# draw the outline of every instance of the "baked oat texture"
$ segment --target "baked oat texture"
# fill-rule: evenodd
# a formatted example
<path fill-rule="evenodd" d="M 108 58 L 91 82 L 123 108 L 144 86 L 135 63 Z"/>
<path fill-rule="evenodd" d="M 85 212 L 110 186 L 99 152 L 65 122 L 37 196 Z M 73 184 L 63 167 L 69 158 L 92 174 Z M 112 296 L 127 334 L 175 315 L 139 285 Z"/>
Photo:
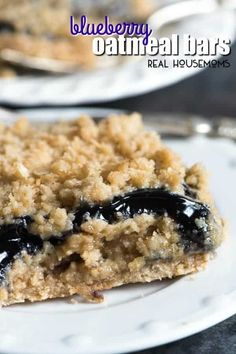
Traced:
<path fill-rule="evenodd" d="M 136 113 L 129 115 L 112 116 L 97 123 L 88 116 L 83 116 L 71 122 L 63 121 L 48 125 L 33 125 L 24 117 L 9 127 L 0 124 L 0 221 L 1 225 L 14 223 L 17 218 L 27 215 L 33 218 L 28 230 L 44 240 L 44 248 L 35 255 L 30 255 L 23 251 L 8 268 L 5 279 L 0 289 L 0 299 L 3 306 L 28 300 L 35 301 L 78 294 L 92 301 L 101 301 L 103 296 L 96 292 L 129 283 L 145 282 L 187 274 L 204 268 L 212 252 L 204 251 L 193 254 L 187 254 L 181 244 L 175 223 L 166 214 L 159 218 L 145 213 L 127 219 L 123 219 L 111 224 L 104 220 L 89 219 L 82 224 L 80 231 L 69 236 L 60 245 L 54 246 L 47 239 L 53 235 L 59 237 L 72 228 L 73 220 L 73 210 L 79 207 L 82 201 L 101 204 L 115 196 L 139 189 L 164 187 L 170 191 L 184 195 L 184 183 L 197 193 L 198 200 L 209 205 L 213 214 L 214 224 L 210 225 L 215 249 L 221 243 L 223 236 L 223 223 L 216 210 L 208 190 L 206 173 L 201 166 L 197 164 L 189 168 L 184 165 L 179 156 L 166 147 L 155 132 L 145 130 L 140 115 Z"/>
<path fill-rule="evenodd" d="M 152 0 L 141 1 L 139 0 L 129 0 L 125 3 L 119 4 L 115 1 L 97 1 L 96 4 L 83 1 L 77 2 L 76 8 L 73 7 L 71 2 L 67 0 L 16 0 L 12 1 L 6 0 L 0 0 L 0 25 L 13 26 L 14 31 L 0 31 L 0 50 L 13 50 L 26 57 L 39 58 L 46 58 L 65 61 L 69 65 L 71 65 L 71 70 L 80 68 L 87 69 L 91 69 L 105 64 L 97 57 L 93 55 L 92 48 L 92 36 L 80 36 L 74 37 L 70 35 L 69 26 L 69 22 L 70 16 L 74 13 L 78 19 L 78 24 L 81 15 L 86 14 L 92 23 L 98 23 L 104 20 L 104 16 L 108 15 L 112 18 L 113 22 L 135 19 L 143 22 L 154 9 L 154 5 Z M 0 76 L 5 77 L 9 77 L 14 76 L 16 72 L 9 62 L 0 62 Z"/>
<path fill-rule="evenodd" d="M 16 0 L 12 1 L 4 0 L 0 0 L 0 24 L 2 23 L 13 27 L 14 31 L 4 31 L 0 32 L 0 50 L 13 50 L 30 57 L 48 58 L 52 59 L 65 61 L 76 66 L 89 69 L 95 65 L 95 57 L 92 52 L 92 40 L 91 36 L 87 36 L 71 37 L 69 29 L 69 20 L 72 13 L 70 2 L 63 0 L 40 0 L 35 1 L 23 0 Z M 11 76 L 13 72 L 3 63 L 3 67 L 0 71 L 0 75 Z"/>

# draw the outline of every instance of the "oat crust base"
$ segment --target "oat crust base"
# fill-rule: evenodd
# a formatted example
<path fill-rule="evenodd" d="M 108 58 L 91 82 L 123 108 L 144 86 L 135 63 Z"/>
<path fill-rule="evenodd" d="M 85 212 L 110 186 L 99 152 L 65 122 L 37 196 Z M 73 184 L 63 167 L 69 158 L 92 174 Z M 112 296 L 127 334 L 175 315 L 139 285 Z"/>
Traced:
<path fill-rule="evenodd" d="M 113 278 L 88 284 L 80 283 L 77 278 L 75 272 L 70 272 L 70 274 L 61 274 L 57 276 L 53 273 L 43 277 L 39 268 L 36 272 L 34 267 L 31 268 L 26 265 L 21 264 L 16 272 L 13 271 L 10 286 L 13 290 L 8 292 L 4 289 L 0 289 L 0 297 L 3 306 L 6 306 L 27 301 L 33 302 L 56 298 L 62 298 L 78 294 L 88 301 L 97 303 L 103 301 L 103 295 L 98 292 L 120 286 L 125 284 L 138 283 L 148 283 L 153 281 L 176 277 L 200 271 L 204 269 L 210 256 L 206 255 L 196 255 L 184 257 L 180 260 L 166 263 L 162 261 L 149 262 L 140 270 L 127 271 L 122 274 L 117 275 Z M 23 270 L 20 273 L 19 269 Z M 23 276 L 24 281 L 21 280 Z"/>

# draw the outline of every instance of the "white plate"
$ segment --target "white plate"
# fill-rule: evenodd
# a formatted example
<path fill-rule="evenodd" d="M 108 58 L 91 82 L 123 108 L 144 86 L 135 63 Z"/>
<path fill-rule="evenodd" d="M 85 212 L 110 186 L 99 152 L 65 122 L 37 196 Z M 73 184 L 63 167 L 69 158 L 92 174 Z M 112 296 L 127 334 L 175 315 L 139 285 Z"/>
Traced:
<path fill-rule="evenodd" d="M 172 68 L 169 57 L 161 57 L 166 60 L 170 68 L 164 68 L 152 69 L 147 67 L 147 56 L 139 60 L 132 59 L 125 61 L 122 65 L 96 70 L 79 72 L 72 75 L 68 75 L 57 77 L 53 76 L 37 77 L 19 77 L 8 79 L 0 79 L 0 102 L 22 106 L 52 104 L 57 105 L 82 104 L 94 102 L 102 102 L 132 96 L 149 92 L 170 85 L 199 72 L 199 68 Z M 178 22 L 171 27 L 171 33 L 183 34 L 185 33 L 190 34 L 195 37 L 218 37 L 229 38 L 233 41 L 235 37 L 235 15 L 233 11 L 229 10 L 219 10 L 194 18 L 189 18 L 184 21 Z M 207 13 L 207 5 L 211 9 L 213 0 L 199 0 L 199 7 L 203 5 Z M 217 58 L 216 56 L 204 57 L 200 57 L 194 56 L 194 59 L 212 60 Z M 190 59 L 190 56 L 184 57 L 180 51 L 180 55 L 174 59 Z M 168 35 L 164 31 L 161 36 Z"/>
<path fill-rule="evenodd" d="M 162 344 L 179 339 L 205 329 L 227 318 L 236 312 L 236 259 L 235 255 L 236 243 L 236 221 L 235 217 L 236 203 L 235 198 L 236 162 L 236 145 L 226 140 L 212 140 L 200 138 L 196 138 L 185 141 L 169 141 L 168 144 L 182 155 L 185 161 L 190 164 L 200 160 L 207 166 L 211 174 L 211 186 L 221 212 L 229 221 L 229 237 L 219 249 L 217 257 L 210 262 L 206 270 L 193 276 L 186 276 L 173 281 L 159 282 L 143 285 L 125 286 L 105 292 L 105 302 L 101 304 L 89 304 L 82 302 L 75 304 L 69 304 L 66 300 L 50 301 L 42 303 L 12 306 L 8 308 L 3 308 L 0 313 L 0 354 L 95 354 L 118 353 L 142 349 Z M 82 111 L 61 112 L 60 116 L 70 117 Z M 33 120 L 46 115 L 47 111 L 35 112 Z M 50 111 L 48 120 L 53 119 L 53 111 Z M 104 113 L 99 110 L 96 115 Z"/>

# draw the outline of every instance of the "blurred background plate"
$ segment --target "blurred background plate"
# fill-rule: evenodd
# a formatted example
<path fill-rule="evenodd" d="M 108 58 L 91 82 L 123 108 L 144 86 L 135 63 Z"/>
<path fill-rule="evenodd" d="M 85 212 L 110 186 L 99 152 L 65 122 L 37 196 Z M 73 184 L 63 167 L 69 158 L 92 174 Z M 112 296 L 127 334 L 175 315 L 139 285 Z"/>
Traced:
<path fill-rule="evenodd" d="M 148 58 L 144 57 L 139 60 L 132 58 L 117 65 L 88 71 L 81 71 L 70 75 L 52 76 L 25 76 L 0 79 L 0 103 L 21 106 L 28 106 L 48 104 L 57 105 L 65 105 L 103 102 L 149 92 L 156 89 L 170 85 L 199 72 L 200 68 L 162 68 L 154 69 L 147 67 Z M 179 21 L 172 22 L 170 26 L 163 26 L 161 30 L 161 36 L 168 35 L 172 33 L 182 34 L 185 33 L 190 34 L 195 37 L 220 37 L 229 38 L 233 41 L 235 37 L 235 22 L 236 17 L 233 10 L 225 9 L 219 7 L 217 11 L 207 12 L 207 3 L 211 7 L 212 3 L 205 0 L 206 13 L 188 17 Z M 202 56 L 201 59 L 210 60 L 217 59 L 213 56 L 207 57 Z M 184 59 L 183 53 L 174 58 L 177 59 Z M 152 19 L 152 26 L 156 23 Z M 200 59 L 196 55 L 193 59 Z"/>

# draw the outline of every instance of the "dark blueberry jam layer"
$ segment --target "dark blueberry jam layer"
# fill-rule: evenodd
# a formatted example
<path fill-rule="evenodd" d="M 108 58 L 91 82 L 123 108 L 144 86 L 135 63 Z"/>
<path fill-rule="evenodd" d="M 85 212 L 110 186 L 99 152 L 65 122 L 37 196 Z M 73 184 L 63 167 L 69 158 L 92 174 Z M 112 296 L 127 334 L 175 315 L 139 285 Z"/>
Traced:
<path fill-rule="evenodd" d="M 73 229 L 63 234 L 61 237 L 51 236 L 48 240 L 51 244 L 56 245 L 62 243 L 65 238 L 74 232 L 78 232 L 82 223 L 90 218 L 106 220 L 109 223 L 115 223 L 121 218 L 132 218 L 136 215 L 145 213 L 160 216 L 167 215 L 176 222 L 177 229 L 181 237 L 181 241 L 186 251 L 200 250 L 205 251 L 209 248 L 209 242 L 206 246 L 206 241 L 209 237 L 207 222 L 210 212 L 208 206 L 195 200 L 188 196 L 180 195 L 161 188 L 157 189 L 141 189 L 119 196 L 114 197 L 112 201 L 101 204 L 91 205 L 87 203 L 83 203 L 74 213 Z M 43 247 L 43 241 L 39 236 L 28 233 L 28 227 L 32 220 L 30 217 L 23 217 L 16 220 L 14 224 L 0 226 L 0 280 L 4 279 L 5 269 L 22 250 L 26 250 L 29 254 L 34 254 Z M 196 220 L 204 219 L 203 226 L 197 226 Z"/>
<path fill-rule="evenodd" d="M 15 28 L 13 24 L 9 22 L 1 20 L 0 23 L 0 33 L 13 33 L 15 32 Z"/>
<path fill-rule="evenodd" d="M 178 231 L 187 248 L 187 241 L 194 243 L 201 249 L 205 248 L 205 241 L 208 231 L 207 223 L 204 223 L 205 226 L 201 228 L 197 227 L 196 222 L 197 219 L 203 219 L 207 222 L 210 211 L 208 206 L 189 197 L 170 192 L 163 189 L 142 189 L 120 196 L 115 197 L 112 201 L 106 204 L 93 206 L 86 204 L 77 210 L 75 214 L 74 227 L 74 231 L 79 231 L 80 226 L 88 217 L 91 218 L 103 219 L 111 223 L 118 221 L 122 215 L 123 218 L 132 218 L 136 215 L 145 214 L 153 214 L 159 216 L 166 214 L 176 222 Z"/>
<path fill-rule="evenodd" d="M 187 196 L 191 198 L 195 199 L 197 198 L 197 194 L 196 191 L 191 188 L 188 184 L 184 183 L 183 186 L 186 197 Z"/>
<path fill-rule="evenodd" d="M 25 250 L 29 254 L 33 254 L 40 250 L 43 246 L 43 242 L 41 238 L 35 235 L 31 234 L 27 231 L 27 227 L 31 220 L 29 217 L 23 217 L 16 220 L 14 224 L 4 225 L 0 227 L 0 282 L 4 279 L 5 275 L 5 271 L 7 267 L 12 261 L 16 255 L 20 254 L 21 251 Z"/>

